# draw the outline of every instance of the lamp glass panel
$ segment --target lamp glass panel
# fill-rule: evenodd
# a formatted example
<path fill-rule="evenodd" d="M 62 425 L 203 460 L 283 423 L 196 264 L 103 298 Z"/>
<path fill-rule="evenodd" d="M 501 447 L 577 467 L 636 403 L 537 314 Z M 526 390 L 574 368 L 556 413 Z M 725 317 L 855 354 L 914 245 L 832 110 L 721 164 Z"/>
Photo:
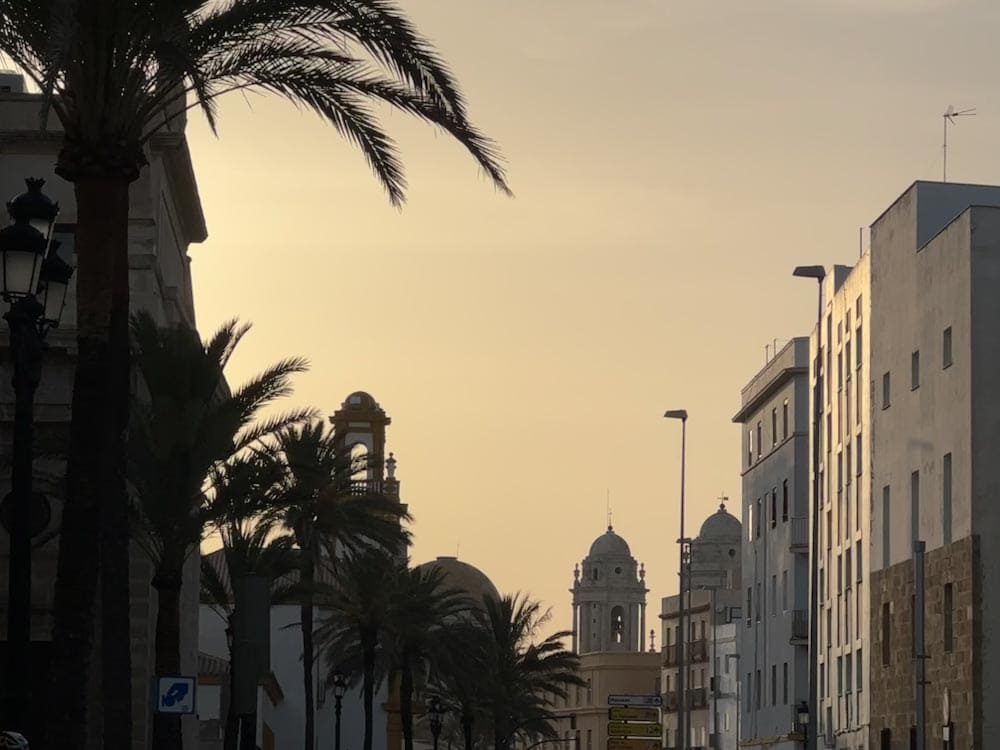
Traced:
<path fill-rule="evenodd" d="M 46 323 L 53 327 L 58 327 L 64 308 L 68 288 L 68 284 L 54 281 L 48 281 L 43 286 L 41 292 L 41 301 L 44 307 L 43 318 Z"/>
<path fill-rule="evenodd" d="M 43 235 L 47 243 L 51 237 L 54 221 L 43 218 L 29 218 L 29 224 Z"/>
<path fill-rule="evenodd" d="M 2 292 L 6 295 L 12 297 L 23 297 L 34 293 L 38 286 L 43 256 L 39 253 L 16 250 L 9 250 L 4 253 L 3 266 Z"/>

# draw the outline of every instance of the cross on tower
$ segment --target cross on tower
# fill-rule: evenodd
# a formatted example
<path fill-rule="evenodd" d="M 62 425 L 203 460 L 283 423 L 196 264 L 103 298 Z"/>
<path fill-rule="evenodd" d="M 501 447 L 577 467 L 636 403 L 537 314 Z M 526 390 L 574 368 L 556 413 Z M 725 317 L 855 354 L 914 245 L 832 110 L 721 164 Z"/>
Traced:
<path fill-rule="evenodd" d="M 720 510 L 725 509 L 725 505 L 729 500 L 728 496 L 723 493 L 716 499 L 720 500 Z"/>

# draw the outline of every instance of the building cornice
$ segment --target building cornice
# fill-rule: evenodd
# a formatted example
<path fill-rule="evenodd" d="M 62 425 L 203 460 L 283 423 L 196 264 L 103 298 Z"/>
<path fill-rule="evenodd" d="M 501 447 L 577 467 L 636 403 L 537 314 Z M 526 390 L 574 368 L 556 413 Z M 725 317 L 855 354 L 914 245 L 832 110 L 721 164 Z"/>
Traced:
<path fill-rule="evenodd" d="M 760 406 L 776 393 L 789 381 L 799 375 L 808 374 L 808 366 L 793 366 L 784 368 L 780 371 L 759 391 L 752 396 L 732 418 L 732 422 L 741 424 L 746 422 L 747 418 Z"/>

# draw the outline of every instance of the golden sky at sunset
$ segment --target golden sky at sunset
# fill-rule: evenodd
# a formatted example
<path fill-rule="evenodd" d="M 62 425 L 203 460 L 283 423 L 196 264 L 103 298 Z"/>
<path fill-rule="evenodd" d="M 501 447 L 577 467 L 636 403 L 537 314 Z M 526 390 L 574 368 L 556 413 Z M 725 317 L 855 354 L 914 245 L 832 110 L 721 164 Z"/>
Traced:
<path fill-rule="evenodd" d="M 397 113 L 386 120 L 404 152 L 411 187 L 404 211 L 393 210 L 360 154 L 316 118 L 274 99 L 230 97 L 221 108 L 218 141 L 195 115 L 189 133 L 210 232 L 209 242 L 192 248 L 199 324 L 204 333 L 234 314 L 255 324 L 229 371 L 234 382 L 286 355 L 307 355 L 313 370 L 298 379 L 296 401 L 332 412 L 351 390 L 368 390 L 394 419 L 389 433 L 405 500 L 416 517 L 414 561 L 452 553 L 484 570 L 502 591 L 524 590 L 554 606 L 558 625 L 568 627 L 571 572 L 605 524 L 605 497 L 610 491 L 616 527 L 648 570 L 651 611 L 676 588 L 679 424 L 661 419 L 666 407 L 689 410 L 689 524 L 692 535 L 723 491 L 736 501 L 740 491 L 739 430 L 729 421 L 739 406 L 739 389 L 763 363 L 765 344 L 809 331 L 815 287 L 789 276 L 796 263 L 852 263 L 858 254 L 858 233 L 915 179 L 941 179 L 941 114 L 948 104 L 979 109 L 950 132 L 949 176 L 956 181 L 1000 183 L 1000 75 L 995 46 L 1000 3 L 920 0 L 412 0 L 403 5 L 458 72 L 477 124 L 499 142 L 507 159 L 515 200 L 497 194 L 456 144 Z"/>

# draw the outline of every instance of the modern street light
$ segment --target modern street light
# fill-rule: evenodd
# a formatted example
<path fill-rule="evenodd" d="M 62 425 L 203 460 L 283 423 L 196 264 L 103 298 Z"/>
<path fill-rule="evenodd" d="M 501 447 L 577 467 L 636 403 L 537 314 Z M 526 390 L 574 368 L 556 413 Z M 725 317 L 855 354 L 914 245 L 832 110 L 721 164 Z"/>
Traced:
<path fill-rule="evenodd" d="M 818 644 L 818 556 L 819 552 L 820 486 L 819 478 L 821 423 L 823 405 L 822 396 L 822 343 L 823 287 L 826 272 L 824 266 L 796 266 L 792 275 L 801 278 L 811 278 L 817 281 L 818 292 L 816 334 L 816 355 L 813 365 L 814 386 L 813 391 L 813 412 L 812 491 L 811 516 L 810 601 L 809 675 L 809 706 L 818 707 L 818 685 L 817 672 Z M 809 711 L 806 735 L 808 749 L 810 737 L 814 743 L 817 736 L 817 720 L 818 710 Z"/>
<path fill-rule="evenodd" d="M 336 672 L 333 677 L 333 686 L 335 701 L 335 750 L 341 750 L 342 709 L 342 701 L 346 692 L 347 684 L 346 676 L 340 672 Z"/>
<path fill-rule="evenodd" d="M 443 724 L 443 717 L 446 712 L 446 706 L 436 695 L 429 700 L 428 709 L 430 716 L 430 727 L 433 739 L 433 750 L 438 750 L 438 744 Z"/>
<path fill-rule="evenodd" d="M 686 433 L 687 410 L 680 410 L 669 410 L 664 413 L 664 418 L 681 420 L 682 426 L 680 508 L 680 525 L 678 542 L 680 546 L 680 567 L 678 621 L 677 657 L 679 667 L 678 688 L 678 730 L 680 741 L 678 745 L 679 750 L 688 750 L 688 734 L 686 726 L 686 673 L 684 644 L 686 639 L 685 622 L 685 605 L 684 601 L 685 585 L 685 512 Z"/>
<path fill-rule="evenodd" d="M 43 530 L 48 521 L 48 507 L 43 497 L 36 497 L 33 491 L 33 409 L 35 392 L 40 381 L 45 334 L 59 323 L 72 270 L 57 254 L 59 243 L 51 240 L 59 206 L 41 191 L 44 180 L 28 178 L 27 191 L 6 203 L 13 223 L 0 231 L 0 297 L 11 306 L 3 317 L 8 322 L 15 402 L 12 456 L 11 493 L 0 508 L 0 516 L 10 536 L 8 604 L 6 706 L 6 726 L 11 729 L 28 728 L 31 720 L 31 538 Z M 33 518 L 33 508 L 39 514 Z"/>
<path fill-rule="evenodd" d="M 808 703 L 805 701 L 801 701 L 797 707 L 797 714 L 798 722 L 803 728 L 803 745 L 808 747 L 809 737 L 808 727 L 810 718 L 810 712 Z"/>

